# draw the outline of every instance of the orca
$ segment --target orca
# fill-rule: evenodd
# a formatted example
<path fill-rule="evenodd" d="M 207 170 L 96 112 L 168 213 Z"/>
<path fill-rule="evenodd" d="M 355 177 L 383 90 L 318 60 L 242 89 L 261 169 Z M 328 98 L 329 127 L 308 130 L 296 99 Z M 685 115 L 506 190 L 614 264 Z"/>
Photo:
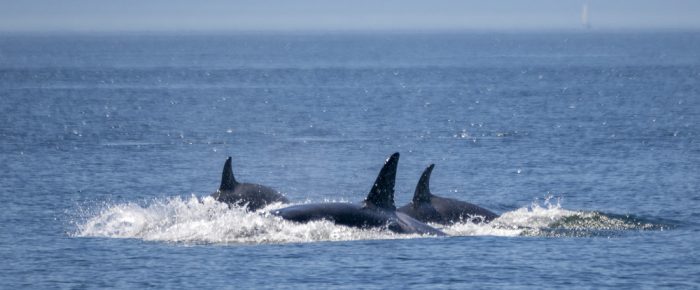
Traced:
<path fill-rule="evenodd" d="M 412 233 L 442 236 L 447 235 L 439 230 L 397 211 L 394 202 L 394 188 L 399 157 L 399 153 L 395 153 L 386 160 L 365 200 L 359 204 L 345 203 L 319 203 L 295 205 L 275 210 L 271 213 L 284 219 L 301 223 L 318 220 L 328 220 L 340 225 L 361 228 L 385 228 L 398 233 Z"/>
<path fill-rule="evenodd" d="M 444 225 L 448 225 L 466 221 L 474 223 L 488 223 L 499 216 L 486 209 L 470 203 L 454 199 L 437 196 L 432 194 L 430 190 L 429 182 L 434 165 L 433 163 L 424 170 L 416 187 L 412 202 L 396 210 L 410 216 L 417 220 L 427 223 L 435 223 Z"/>
<path fill-rule="evenodd" d="M 245 206 L 247 210 L 254 211 L 263 208 L 269 204 L 277 202 L 285 203 L 289 203 L 288 199 L 275 190 L 262 185 L 249 183 L 241 183 L 237 182 L 234 176 L 232 168 L 232 158 L 228 157 L 223 168 L 221 184 L 218 190 L 211 195 L 216 200 L 220 202 L 226 203 L 230 206 Z"/>

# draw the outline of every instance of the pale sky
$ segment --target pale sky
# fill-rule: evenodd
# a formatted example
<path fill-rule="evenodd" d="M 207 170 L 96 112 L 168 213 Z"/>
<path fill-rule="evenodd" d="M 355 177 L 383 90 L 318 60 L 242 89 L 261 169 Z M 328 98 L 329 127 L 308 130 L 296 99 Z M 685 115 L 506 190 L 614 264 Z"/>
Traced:
<path fill-rule="evenodd" d="M 590 23 L 594 29 L 700 29 L 700 0 L 529 0 L 434 0 L 430 1 L 408 0 L 292 0 L 206 1 L 182 0 L 0 0 L 0 31 L 209 31 L 282 30 L 364 30 L 505 29 L 577 29 L 582 27 L 581 18 L 583 4 L 588 2 Z"/>

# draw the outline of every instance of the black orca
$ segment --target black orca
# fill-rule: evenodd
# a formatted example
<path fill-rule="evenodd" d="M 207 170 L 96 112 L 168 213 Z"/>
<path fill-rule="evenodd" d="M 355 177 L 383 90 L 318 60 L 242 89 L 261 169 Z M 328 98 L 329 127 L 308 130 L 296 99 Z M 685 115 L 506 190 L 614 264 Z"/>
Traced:
<path fill-rule="evenodd" d="M 245 206 L 248 210 L 253 211 L 263 208 L 269 204 L 277 202 L 286 203 L 290 201 L 274 189 L 261 185 L 249 183 L 241 183 L 237 182 L 233 174 L 231 163 L 233 159 L 229 156 L 223 168 L 221 184 L 219 188 L 212 196 L 215 200 L 229 204 L 231 206 Z"/>
<path fill-rule="evenodd" d="M 416 187 L 412 202 L 396 210 L 423 222 L 428 222 L 448 225 L 460 222 L 467 221 L 475 223 L 489 222 L 498 217 L 495 213 L 473 204 L 455 199 L 441 197 L 434 195 L 430 192 L 429 183 L 434 164 L 430 164 L 424 171 Z"/>
<path fill-rule="evenodd" d="M 298 222 L 306 222 L 316 220 L 328 220 L 341 225 L 362 228 L 385 228 L 398 233 L 412 233 L 436 235 L 441 236 L 446 234 L 438 230 L 397 211 L 394 202 L 394 189 L 399 153 L 395 153 L 386 160 L 373 185 L 366 199 L 361 204 L 341 203 L 321 203 L 296 205 L 276 210 L 271 213 L 286 220 Z"/>

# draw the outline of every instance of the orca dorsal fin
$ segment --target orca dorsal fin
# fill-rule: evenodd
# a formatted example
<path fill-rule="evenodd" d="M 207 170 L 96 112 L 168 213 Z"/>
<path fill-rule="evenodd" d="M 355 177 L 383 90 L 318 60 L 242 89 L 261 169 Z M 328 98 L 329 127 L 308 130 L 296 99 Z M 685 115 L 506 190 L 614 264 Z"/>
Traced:
<path fill-rule="evenodd" d="M 414 196 L 412 201 L 414 206 L 418 205 L 422 203 L 430 203 L 432 195 L 430 189 L 429 183 L 432 171 L 434 167 L 434 164 L 430 164 L 424 171 L 421 176 L 415 190 Z"/>
<path fill-rule="evenodd" d="M 394 189 L 399 156 L 398 151 L 389 157 L 380 171 L 365 201 L 365 206 L 371 205 L 375 207 L 394 210 L 396 209 L 394 201 Z"/>
<path fill-rule="evenodd" d="M 232 167 L 232 158 L 228 157 L 227 161 L 225 163 L 222 174 L 221 184 L 219 190 L 220 191 L 233 191 L 237 183 L 233 174 Z"/>

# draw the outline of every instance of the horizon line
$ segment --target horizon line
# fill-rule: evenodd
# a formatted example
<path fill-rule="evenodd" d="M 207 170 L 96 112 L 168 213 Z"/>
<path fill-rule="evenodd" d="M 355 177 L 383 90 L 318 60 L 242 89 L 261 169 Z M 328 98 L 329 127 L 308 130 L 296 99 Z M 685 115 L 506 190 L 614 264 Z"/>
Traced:
<path fill-rule="evenodd" d="M 351 34 L 356 33 L 408 34 L 412 33 L 419 34 L 442 33 L 507 33 L 550 32 L 554 33 L 561 32 L 587 34 L 585 33 L 647 32 L 651 33 L 666 32 L 700 32 L 700 27 L 657 27 L 651 28 L 629 27 L 593 27 L 589 28 L 583 27 L 576 28 L 570 27 L 565 28 L 559 27 L 555 28 L 543 27 L 539 28 L 531 27 L 523 27 L 519 28 L 345 28 L 323 29 L 92 29 L 0 29 L 0 33 L 5 34 L 107 34 L 258 34 L 314 34 L 335 33 L 342 34 L 347 33 Z"/>

